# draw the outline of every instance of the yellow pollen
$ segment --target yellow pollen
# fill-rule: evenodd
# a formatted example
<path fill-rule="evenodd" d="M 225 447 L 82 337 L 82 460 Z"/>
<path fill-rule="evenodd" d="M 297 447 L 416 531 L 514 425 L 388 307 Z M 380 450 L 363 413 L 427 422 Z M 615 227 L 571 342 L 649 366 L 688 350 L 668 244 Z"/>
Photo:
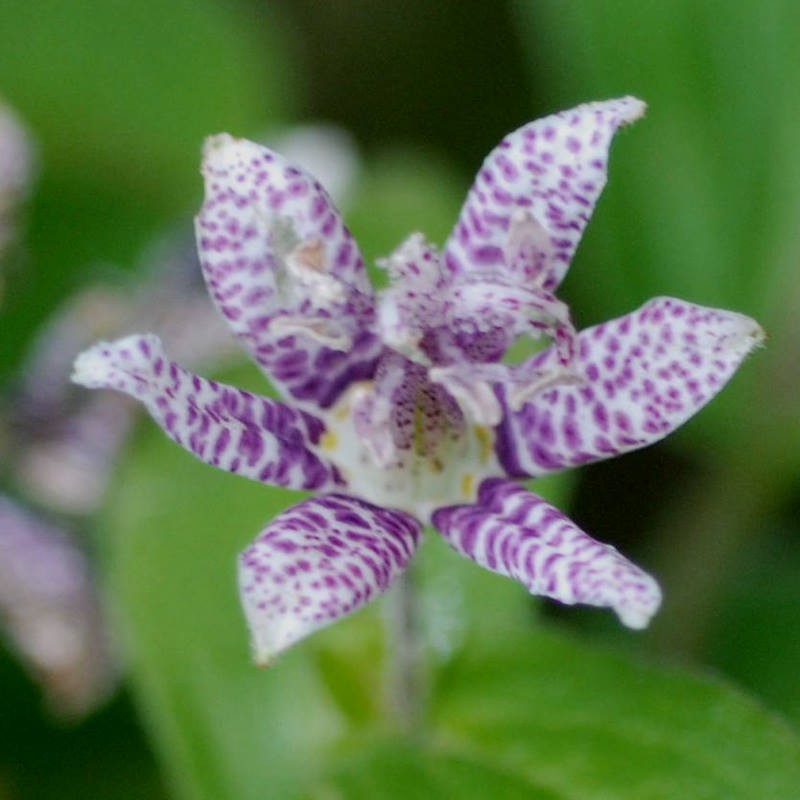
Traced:
<path fill-rule="evenodd" d="M 333 450 L 337 447 L 338 443 L 338 438 L 334 432 L 330 431 L 326 431 L 322 436 L 320 442 L 322 448 L 329 451 Z"/>
<path fill-rule="evenodd" d="M 461 483 L 461 487 L 462 493 L 465 498 L 472 498 L 472 493 L 474 481 L 474 475 L 471 473 L 466 473 L 462 476 Z"/>
<path fill-rule="evenodd" d="M 492 432 L 487 428 L 483 426 L 475 426 L 474 431 L 477 439 L 480 445 L 480 458 L 482 463 L 485 463 L 491 455 L 494 444 L 494 438 Z"/>

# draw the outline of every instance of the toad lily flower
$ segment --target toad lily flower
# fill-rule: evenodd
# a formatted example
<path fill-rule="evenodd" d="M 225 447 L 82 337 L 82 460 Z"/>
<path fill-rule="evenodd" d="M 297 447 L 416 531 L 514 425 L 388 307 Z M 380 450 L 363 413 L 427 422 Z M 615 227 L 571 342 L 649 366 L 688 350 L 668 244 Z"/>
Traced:
<path fill-rule="evenodd" d="M 756 323 L 741 315 L 666 298 L 654 299 L 632 314 L 576 334 L 566 306 L 554 297 L 604 184 L 609 145 L 616 128 L 641 116 L 645 104 L 631 97 L 590 104 L 526 125 L 503 140 L 487 158 L 441 253 L 416 233 L 383 262 L 392 284 L 375 296 L 356 245 L 319 182 L 264 147 L 223 134 L 209 139 L 204 152 L 205 200 L 196 224 L 202 268 L 212 298 L 240 341 L 286 399 L 283 403 L 192 375 L 170 359 L 154 336 L 134 336 L 94 346 L 76 360 L 74 380 L 86 386 L 117 389 L 139 399 L 170 437 L 210 464 L 263 482 L 322 493 L 279 514 L 239 557 L 240 591 L 258 663 L 267 663 L 292 643 L 362 606 L 388 588 L 414 555 L 424 523 L 431 523 L 456 550 L 484 567 L 522 582 L 531 592 L 561 601 L 611 607 L 630 628 L 644 628 L 661 601 L 657 583 L 611 547 L 595 541 L 551 505 L 516 482 L 629 451 L 660 439 L 689 418 L 722 387 L 763 334 Z M 517 336 L 552 338 L 552 344 L 520 365 L 504 365 L 500 360 Z"/>

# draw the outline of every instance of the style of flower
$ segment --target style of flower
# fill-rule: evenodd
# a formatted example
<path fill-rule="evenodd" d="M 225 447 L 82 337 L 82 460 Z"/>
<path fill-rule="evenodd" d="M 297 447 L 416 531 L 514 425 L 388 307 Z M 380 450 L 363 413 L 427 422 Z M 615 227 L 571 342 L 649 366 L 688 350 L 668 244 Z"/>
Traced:
<path fill-rule="evenodd" d="M 375 295 L 353 238 L 318 181 L 264 147 L 223 134 L 208 139 L 204 152 L 205 200 L 196 222 L 201 265 L 211 296 L 241 343 L 286 399 L 278 401 L 193 375 L 167 357 L 158 338 L 138 335 L 94 346 L 76 360 L 74 380 L 88 387 L 117 389 L 138 398 L 170 437 L 209 464 L 270 484 L 319 492 L 274 518 L 239 558 L 240 592 L 257 662 L 266 663 L 299 639 L 357 609 L 387 589 L 407 565 L 428 522 L 459 552 L 492 571 L 514 578 L 532 592 L 562 601 L 610 607 L 631 628 L 643 628 L 661 603 L 657 582 L 610 547 L 595 541 L 558 510 L 517 482 L 652 444 L 679 426 L 716 394 L 763 335 L 757 323 L 739 314 L 662 297 L 623 317 L 576 334 L 566 306 L 554 297 L 605 182 L 609 144 L 617 128 L 642 116 L 644 103 L 628 97 L 581 106 L 526 125 L 504 139 L 487 158 L 441 253 L 415 233 L 383 262 L 391 286 Z M 518 336 L 549 337 L 553 344 L 519 365 L 500 362 Z"/>

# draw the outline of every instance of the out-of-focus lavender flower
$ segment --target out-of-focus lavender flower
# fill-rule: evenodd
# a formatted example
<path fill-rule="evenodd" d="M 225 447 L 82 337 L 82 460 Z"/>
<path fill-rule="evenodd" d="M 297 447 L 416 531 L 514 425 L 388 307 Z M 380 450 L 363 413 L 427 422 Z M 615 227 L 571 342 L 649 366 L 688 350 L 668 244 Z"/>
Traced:
<path fill-rule="evenodd" d="M 195 369 L 215 369 L 239 359 L 241 353 L 229 329 L 212 304 L 203 284 L 195 246 L 188 233 L 168 236 L 151 246 L 144 257 L 144 278 L 123 283 L 90 286 L 74 295 L 40 331 L 24 364 L 11 414 L 15 478 L 25 493 L 51 509 L 68 514 L 92 514 L 101 503 L 113 471 L 112 466 L 131 429 L 138 406 L 120 395 L 76 395 L 68 377 L 74 355 L 95 340 L 143 328 L 156 332 L 169 346 L 177 359 Z M 295 126 L 273 138 L 302 161 L 313 163 L 316 170 L 330 183 L 340 201 L 345 201 L 358 174 L 358 154 L 352 141 L 345 131 L 328 125 Z"/>
<path fill-rule="evenodd" d="M 105 698 L 115 683 L 116 669 L 88 560 L 82 550 L 59 528 L 24 510 L 8 498 L 0 496 L 0 623 L 22 659 L 44 687 L 49 705 L 56 712 L 69 715 L 83 714 Z"/>
<path fill-rule="evenodd" d="M 118 334 L 146 320 L 178 349 L 187 362 L 214 368 L 236 356 L 233 338 L 215 312 L 198 279 L 197 259 L 189 236 L 183 235 L 159 243 L 147 257 L 149 268 L 146 280 L 126 285 L 93 286 L 77 293 L 41 330 L 25 362 L 12 401 L 7 410 L 7 457 L 4 472 L 32 504 L 54 514 L 50 520 L 0 494 L 0 611 L 10 644 L 43 688 L 51 710 L 62 715 L 85 715 L 104 699 L 116 683 L 119 668 L 108 645 L 105 614 L 94 586 L 88 560 L 78 540 L 73 540 L 57 517 L 69 514 L 69 528 L 94 514 L 103 502 L 114 465 L 134 423 L 139 407 L 127 397 L 79 394 L 69 382 L 69 367 L 74 353 L 100 335 Z"/>
<path fill-rule="evenodd" d="M 375 296 L 358 248 L 319 182 L 269 149 L 224 134 L 209 139 L 204 155 L 206 196 L 196 224 L 202 269 L 212 298 L 239 340 L 289 402 L 284 403 L 201 378 L 168 358 L 158 337 L 138 335 L 96 345 L 76 359 L 74 379 L 87 387 L 116 389 L 139 399 L 170 437 L 207 463 L 266 483 L 322 493 L 277 516 L 240 557 L 240 589 L 258 663 L 265 663 L 306 635 L 353 611 L 389 588 L 418 547 L 422 524 L 430 522 L 456 550 L 483 566 L 522 582 L 532 592 L 567 602 L 611 607 L 630 628 L 644 628 L 661 601 L 657 582 L 613 549 L 592 539 L 562 513 L 515 481 L 614 456 L 659 440 L 688 419 L 717 393 L 764 334 L 747 316 L 662 297 L 619 319 L 576 333 L 567 308 L 555 295 L 606 180 L 608 149 L 615 130 L 643 114 L 644 104 L 632 97 L 581 106 L 527 125 L 505 138 L 485 161 L 442 254 L 415 233 L 384 262 L 392 285 Z M 544 336 L 554 344 L 520 365 L 500 363 L 517 336 Z"/>
<path fill-rule="evenodd" d="M 89 561 L 78 540 L 66 532 L 92 516 L 103 502 L 113 467 L 134 423 L 139 406 L 127 396 L 78 393 L 68 379 L 73 355 L 98 337 L 118 335 L 143 325 L 160 333 L 182 360 L 196 368 L 215 369 L 241 358 L 239 347 L 205 292 L 193 241 L 188 231 L 156 242 L 144 256 L 144 277 L 89 287 L 76 293 L 40 331 L 23 364 L 15 389 L 4 409 L 3 473 L 34 507 L 48 509 L 45 516 L 0 493 L 0 621 L 10 644 L 43 687 L 49 706 L 58 714 L 79 715 L 90 712 L 115 686 L 119 668 L 109 646 L 104 610 L 94 586 Z M 312 127 L 289 130 L 281 140 L 303 158 L 316 155 L 316 163 L 346 193 L 355 172 L 355 153 L 348 138 L 332 129 Z M 23 187 L 21 161 L 9 161 L 7 186 Z M 0 124 L 13 119 L 0 117 Z"/>
<path fill-rule="evenodd" d="M 15 449 L 15 479 L 26 494 L 40 503 L 61 513 L 91 515 L 103 500 L 114 462 L 134 422 L 138 407 L 127 398 L 78 395 L 69 381 L 69 368 L 73 355 L 99 336 L 115 335 L 144 324 L 159 332 L 191 364 L 213 369 L 237 356 L 234 340 L 214 310 L 197 279 L 198 263 L 188 236 L 180 235 L 166 240 L 153 247 L 147 257 L 148 270 L 145 279 L 116 285 L 91 286 L 75 294 L 39 332 L 24 365 L 10 413 L 11 435 Z"/>
<path fill-rule="evenodd" d="M 15 226 L 15 213 L 20 203 L 26 196 L 33 173 L 33 149 L 29 138 L 21 122 L 8 106 L 0 100 L 0 262 L 14 236 Z"/>

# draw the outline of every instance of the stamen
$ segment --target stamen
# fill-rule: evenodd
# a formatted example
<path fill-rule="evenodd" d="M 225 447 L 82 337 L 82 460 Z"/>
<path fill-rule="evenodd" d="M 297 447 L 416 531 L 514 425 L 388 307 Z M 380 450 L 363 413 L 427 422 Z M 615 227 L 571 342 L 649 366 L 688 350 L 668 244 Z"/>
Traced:
<path fill-rule="evenodd" d="M 506 395 L 509 406 L 513 412 L 518 411 L 538 394 L 552 388 L 562 385 L 578 385 L 583 382 L 582 378 L 575 372 L 568 370 L 554 370 L 556 371 L 538 373 L 538 377 L 514 384 L 513 380 L 509 382 Z"/>
<path fill-rule="evenodd" d="M 278 336 L 286 336 L 299 333 L 307 336 L 329 348 L 345 352 L 349 351 L 352 347 L 352 338 L 337 321 L 323 317 L 315 317 L 285 314 L 274 317 L 269 324 L 269 330 Z"/>
<path fill-rule="evenodd" d="M 452 366 L 431 368 L 428 373 L 430 380 L 443 386 L 458 403 L 463 413 L 479 425 L 493 427 L 499 424 L 502 418 L 502 408 L 495 395 L 492 383 L 500 379 L 505 370 L 504 365 L 493 365 L 460 364 Z M 480 374 L 487 372 L 492 373 L 482 378 Z"/>
<path fill-rule="evenodd" d="M 295 310 L 277 312 L 268 323 L 269 331 L 277 336 L 302 334 L 331 349 L 346 352 L 351 349 L 353 341 L 349 329 L 351 320 L 344 313 L 348 299 L 348 286 L 331 275 L 328 254 L 324 241 L 318 236 L 299 241 L 292 221 L 284 218 L 272 219 L 269 231 L 275 257 L 275 269 L 276 289 L 282 308 Z"/>
<path fill-rule="evenodd" d="M 463 413 L 477 425 L 493 427 L 499 424 L 503 415 L 503 409 L 495 393 L 495 386 L 504 386 L 507 402 L 512 411 L 517 411 L 535 396 L 556 386 L 580 384 L 582 380 L 578 374 L 570 369 L 536 370 L 527 372 L 523 365 L 485 364 L 466 364 L 430 368 L 429 373 L 430 380 L 443 386 L 458 403 Z"/>

